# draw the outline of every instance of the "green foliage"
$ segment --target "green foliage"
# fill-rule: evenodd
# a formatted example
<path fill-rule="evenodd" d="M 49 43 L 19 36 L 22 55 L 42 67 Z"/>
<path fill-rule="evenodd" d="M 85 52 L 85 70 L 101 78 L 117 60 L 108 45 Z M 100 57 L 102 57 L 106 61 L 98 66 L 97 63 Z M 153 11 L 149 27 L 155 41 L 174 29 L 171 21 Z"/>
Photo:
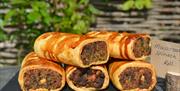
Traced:
<path fill-rule="evenodd" d="M 89 0 L 2 0 L 1 4 L 2 2 L 4 6 L 5 7 L 9 7 L 10 9 L 4 16 L 0 17 L 0 40 L 5 39 L 7 38 L 6 36 L 7 36 L 2 29 L 4 29 L 3 26 L 18 26 L 15 31 L 12 31 L 8 36 L 8 39 L 10 39 L 14 40 L 14 39 L 18 40 L 17 48 L 18 47 L 23 46 L 24 49 L 32 49 L 33 44 L 35 39 L 36 38 L 41 34 L 45 32 L 54 31 L 60 31 L 64 32 L 82 34 L 87 32 L 90 25 L 94 22 L 95 18 L 94 14 L 98 14 L 99 11 L 95 8 L 94 7 L 93 5 L 89 4 Z"/>
<path fill-rule="evenodd" d="M 123 3 L 121 8 L 123 9 L 121 10 L 127 11 L 131 9 L 138 9 L 136 10 L 148 9 L 152 8 L 152 0 L 128 0 Z"/>
<path fill-rule="evenodd" d="M 122 6 L 122 9 L 125 10 L 129 10 L 133 7 L 134 3 L 134 0 L 130 0 L 126 1 Z"/>
<path fill-rule="evenodd" d="M 4 33 L 2 29 L 0 29 L 0 41 L 6 40 L 7 39 L 7 35 Z"/>
<path fill-rule="evenodd" d="M 4 24 L 2 18 L 1 20 L 2 16 L 0 16 L 0 41 L 3 41 L 7 39 L 7 36 L 3 30 L 3 28 Z"/>

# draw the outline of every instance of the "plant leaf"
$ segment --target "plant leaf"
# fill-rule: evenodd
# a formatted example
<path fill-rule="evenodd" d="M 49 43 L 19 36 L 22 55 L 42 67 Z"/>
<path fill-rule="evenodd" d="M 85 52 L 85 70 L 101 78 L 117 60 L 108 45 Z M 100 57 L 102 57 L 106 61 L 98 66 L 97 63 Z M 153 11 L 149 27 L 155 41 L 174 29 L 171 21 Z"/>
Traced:
<path fill-rule="evenodd" d="M 50 24 L 51 20 L 51 18 L 47 10 L 40 10 L 40 12 L 43 17 L 43 22 L 48 25 Z"/>
<path fill-rule="evenodd" d="M 144 0 L 136 0 L 135 3 L 135 8 L 139 10 L 142 10 L 144 6 Z"/>
<path fill-rule="evenodd" d="M 57 23 L 61 22 L 62 17 L 60 16 L 53 16 L 51 19 L 51 20 L 53 23 Z"/>
<path fill-rule="evenodd" d="M 36 3 L 32 3 L 31 6 L 34 12 L 35 11 L 39 11 L 39 8 L 37 4 Z"/>
<path fill-rule="evenodd" d="M 5 16 L 5 23 L 6 23 L 11 20 L 12 16 L 14 16 L 16 14 L 16 10 L 14 9 L 10 10 L 9 10 Z"/>
<path fill-rule="evenodd" d="M 0 17 L 0 28 L 3 28 L 4 24 L 2 19 Z"/>
<path fill-rule="evenodd" d="M 11 4 L 27 4 L 27 0 L 11 0 Z"/>
<path fill-rule="evenodd" d="M 80 4 L 82 4 L 87 5 L 89 2 L 89 0 L 80 0 L 79 3 Z"/>
<path fill-rule="evenodd" d="M 125 11 L 126 11 L 130 10 L 133 6 L 134 2 L 133 0 L 129 0 L 127 1 L 122 5 L 122 9 Z"/>
<path fill-rule="evenodd" d="M 77 13 L 72 14 L 71 19 L 71 21 L 75 21 L 81 19 L 81 17 L 80 13 L 76 12 Z"/>
<path fill-rule="evenodd" d="M 28 14 L 27 17 L 28 21 L 26 22 L 31 23 L 35 23 L 39 21 L 40 21 L 41 17 L 42 16 L 38 13 L 40 12 L 32 12 Z"/>
<path fill-rule="evenodd" d="M 81 20 L 77 22 L 78 23 L 74 25 L 73 30 L 74 30 L 73 33 L 80 34 L 81 34 L 87 31 L 87 27 L 84 21 Z"/>
<path fill-rule="evenodd" d="M 7 39 L 7 35 L 4 33 L 2 29 L 0 29 L 0 41 L 3 41 Z"/>
<path fill-rule="evenodd" d="M 145 8 L 149 9 L 152 8 L 152 0 L 144 0 L 145 5 L 144 3 Z"/>
<path fill-rule="evenodd" d="M 100 10 L 96 9 L 93 5 L 89 5 L 89 10 L 94 14 L 99 14 L 100 12 Z"/>

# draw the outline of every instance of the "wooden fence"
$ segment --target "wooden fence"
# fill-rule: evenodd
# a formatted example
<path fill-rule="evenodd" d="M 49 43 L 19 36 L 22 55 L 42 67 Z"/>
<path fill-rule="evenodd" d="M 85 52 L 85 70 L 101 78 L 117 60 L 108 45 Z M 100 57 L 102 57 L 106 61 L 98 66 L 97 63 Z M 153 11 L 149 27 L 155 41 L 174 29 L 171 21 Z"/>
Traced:
<path fill-rule="evenodd" d="M 97 23 L 96 27 L 92 28 L 92 30 L 97 30 L 101 28 L 105 28 L 109 30 L 116 31 L 125 31 L 139 33 L 149 33 L 151 36 L 156 37 L 160 39 L 169 41 L 176 42 L 180 43 L 180 1 L 178 0 L 153 0 L 153 8 L 147 11 L 135 11 L 125 12 L 117 8 L 119 4 L 119 0 L 115 0 L 109 3 L 107 3 L 97 2 L 101 0 L 94 0 L 93 4 L 99 9 L 103 11 L 97 18 Z"/>

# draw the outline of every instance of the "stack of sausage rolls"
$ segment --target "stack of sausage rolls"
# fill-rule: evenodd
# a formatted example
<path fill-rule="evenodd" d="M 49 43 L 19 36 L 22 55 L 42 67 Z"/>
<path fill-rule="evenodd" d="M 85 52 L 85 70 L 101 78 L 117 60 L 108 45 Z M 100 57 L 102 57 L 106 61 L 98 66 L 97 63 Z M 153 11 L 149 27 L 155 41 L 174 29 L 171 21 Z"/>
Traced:
<path fill-rule="evenodd" d="M 156 76 L 154 67 L 150 64 L 143 61 L 147 57 L 150 55 L 151 49 L 150 40 L 150 36 L 143 34 L 135 34 L 112 32 L 100 32 L 94 31 L 88 33 L 84 35 L 80 35 L 67 33 L 57 32 L 51 32 L 45 33 L 41 35 L 35 40 L 34 47 L 34 52 L 29 53 L 24 59 L 22 63 L 20 72 L 18 80 L 22 90 L 25 91 L 60 91 L 65 85 L 65 81 L 73 90 L 82 91 L 89 90 L 87 91 L 98 90 L 102 90 L 108 87 L 110 78 L 117 89 L 122 90 L 138 90 L 145 90 L 149 91 L 152 90 L 156 83 Z M 106 68 L 108 60 L 112 63 Z M 117 59 L 109 60 L 109 57 L 115 58 Z M 62 67 L 60 64 L 62 63 L 66 65 Z M 135 60 L 133 61 L 126 61 L 128 60 Z M 123 60 L 125 61 L 120 61 L 119 59 Z"/>
<path fill-rule="evenodd" d="M 152 64 L 145 62 L 145 59 L 150 55 L 151 51 L 151 49 L 150 36 L 146 34 L 131 34 L 127 33 L 109 32 L 103 31 L 99 32 L 95 31 L 93 31 L 86 34 L 91 37 L 102 38 L 106 40 L 108 42 L 110 51 L 110 57 L 116 58 L 117 59 L 112 59 L 108 69 L 110 78 L 115 87 L 120 90 L 131 91 L 151 91 L 154 87 L 156 83 L 156 75 L 154 66 Z"/>

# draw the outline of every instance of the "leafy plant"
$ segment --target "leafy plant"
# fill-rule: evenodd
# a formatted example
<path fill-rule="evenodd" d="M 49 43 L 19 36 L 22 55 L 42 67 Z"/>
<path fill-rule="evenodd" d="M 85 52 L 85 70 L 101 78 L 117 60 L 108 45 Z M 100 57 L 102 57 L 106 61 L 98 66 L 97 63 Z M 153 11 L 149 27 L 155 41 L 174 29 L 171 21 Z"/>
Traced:
<path fill-rule="evenodd" d="M 7 37 L 3 30 L 1 28 L 0 31 L 0 41 L 6 40 L 7 38 Z"/>
<path fill-rule="evenodd" d="M 2 31 L 3 25 L 3 21 L 0 17 L 0 41 L 2 41 L 6 39 L 7 39 L 7 37 L 3 30 Z"/>
<path fill-rule="evenodd" d="M 27 49 L 31 49 L 33 44 L 36 37 L 45 32 L 54 31 L 59 31 L 79 34 L 86 33 L 91 24 L 95 21 L 95 15 L 99 12 L 93 5 L 89 4 L 89 0 L 2 0 L 1 4 L 5 6 L 2 7 L 6 7 L 10 9 L 9 10 L 3 17 L 2 15 L 2 20 L 0 17 L 0 26 L 4 26 L 6 28 L 0 28 L 4 30 L 8 27 L 12 27 L 16 26 L 14 31 L 13 31 L 8 34 L 8 38 L 14 40 L 18 40 L 17 47 L 23 46 L 23 48 Z M 0 39 L 1 39 L 5 38 L 4 33 L 1 29 L 0 34 L 0 35 L 4 35 L 0 37 Z"/>
<path fill-rule="evenodd" d="M 138 9 L 136 10 L 148 9 L 152 8 L 152 0 L 128 0 L 123 3 L 121 8 L 125 11 L 127 11 L 131 9 Z"/>
<path fill-rule="evenodd" d="M 18 42 L 17 43 L 16 47 L 18 48 L 21 53 L 23 51 L 21 50 L 29 51 L 33 49 L 32 47 L 35 39 L 41 34 L 45 32 L 56 31 L 57 31 L 80 34 L 86 33 L 91 24 L 95 21 L 95 14 L 98 14 L 99 11 L 92 5 L 89 2 L 89 0 L 1 0 L 1 4 L 0 8 L 3 7 L 10 9 L 4 14 L 0 14 L 0 41 L 8 39 L 14 41 Z M 13 31 L 9 30 L 11 32 L 4 32 L 8 30 L 6 29 L 13 29 Z M 24 56 L 20 53 L 18 53 L 19 56 Z M 20 58 L 22 57 L 17 57 Z"/>

